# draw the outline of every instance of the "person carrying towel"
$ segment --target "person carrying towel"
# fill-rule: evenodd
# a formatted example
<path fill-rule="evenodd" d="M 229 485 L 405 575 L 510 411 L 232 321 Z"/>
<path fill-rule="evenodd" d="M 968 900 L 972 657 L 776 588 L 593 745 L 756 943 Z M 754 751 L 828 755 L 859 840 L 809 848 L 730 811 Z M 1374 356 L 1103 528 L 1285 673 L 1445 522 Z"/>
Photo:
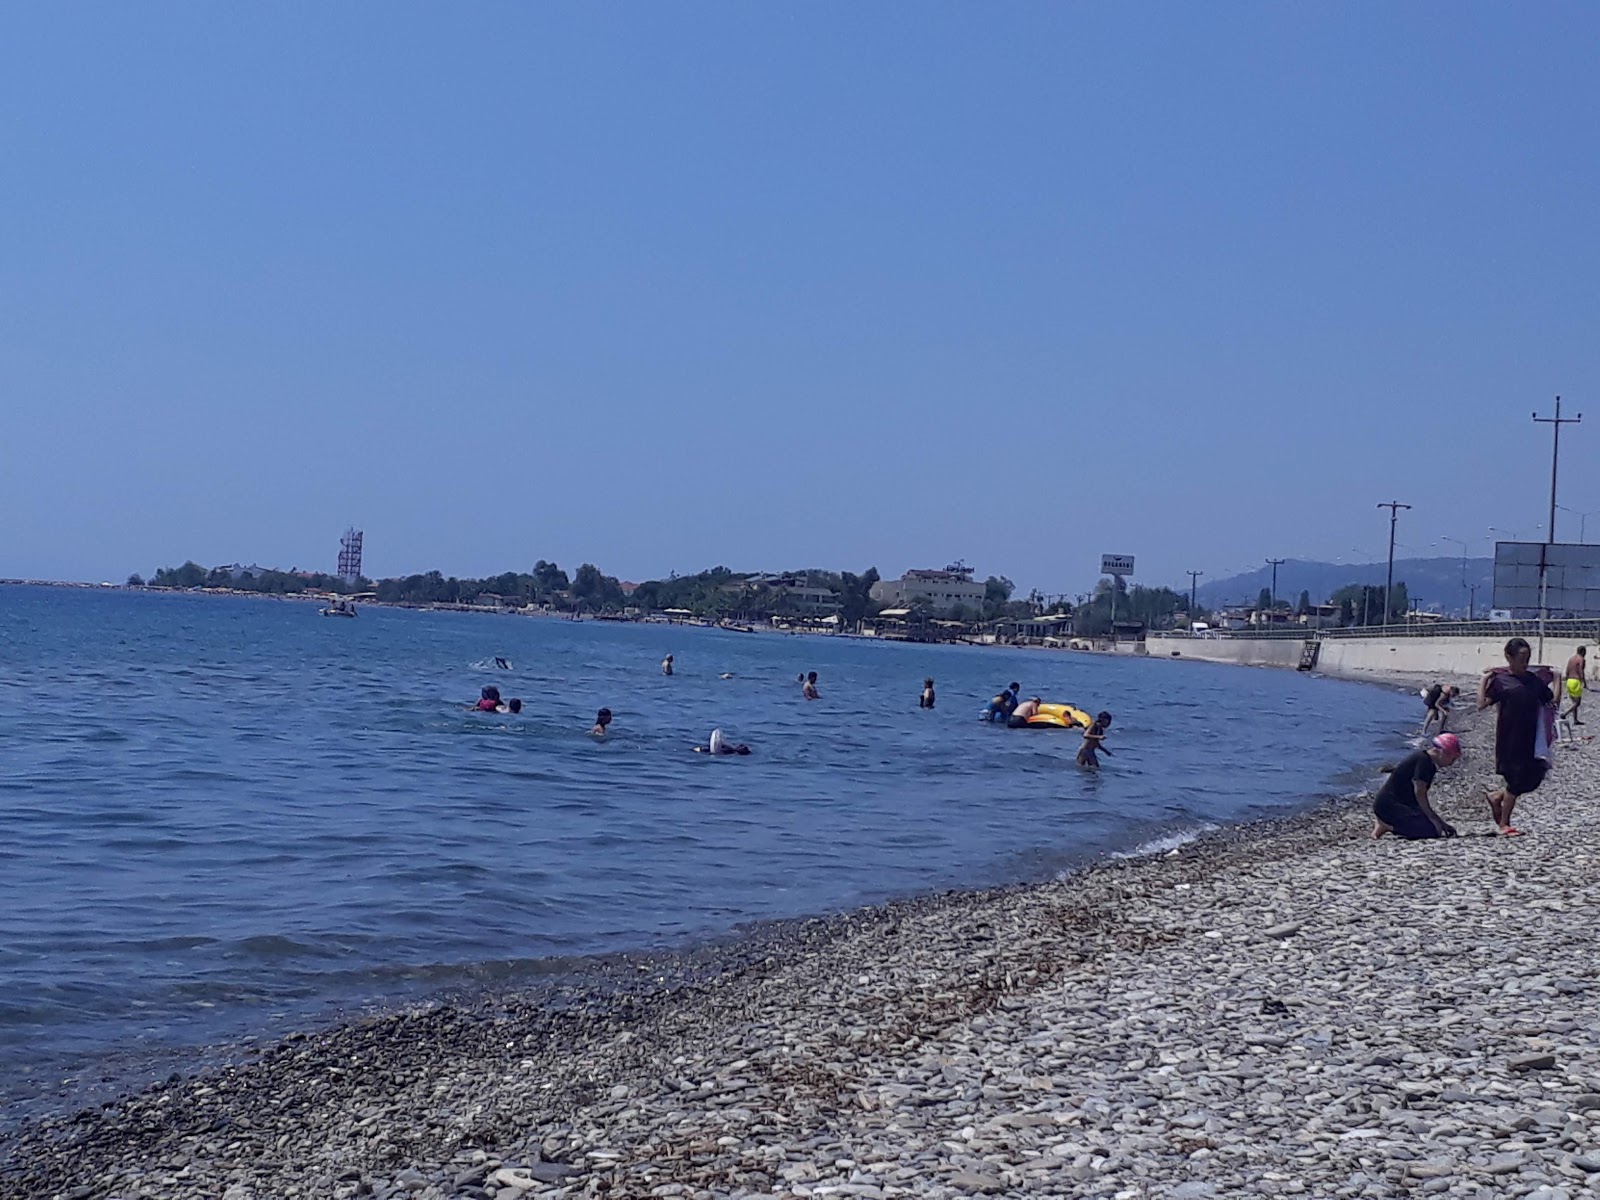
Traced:
<path fill-rule="evenodd" d="M 1540 788 L 1549 767 L 1549 732 L 1544 728 L 1545 710 L 1555 703 L 1554 691 L 1540 672 L 1555 678 L 1548 668 L 1530 669 L 1531 645 L 1523 638 L 1515 637 L 1507 641 L 1504 652 L 1508 667 L 1486 671 L 1479 685 L 1478 709 L 1496 706 L 1496 771 L 1502 776 L 1505 787 L 1487 796 L 1493 817 L 1502 835 L 1515 836 L 1521 833 L 1511 822 L 1518 799 Z"/>

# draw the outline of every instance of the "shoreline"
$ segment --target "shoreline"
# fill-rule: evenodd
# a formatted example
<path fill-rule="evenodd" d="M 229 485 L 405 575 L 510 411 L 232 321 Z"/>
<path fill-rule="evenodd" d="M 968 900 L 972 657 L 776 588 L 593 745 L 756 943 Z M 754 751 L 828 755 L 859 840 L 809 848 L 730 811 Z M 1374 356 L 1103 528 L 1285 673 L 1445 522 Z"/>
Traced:
<path fill-rule="evenodd" d="M 1582 901 L 1600 844 L 1583 826 L 1600 808 L 1593 752 L 1582 742 L 1528 807 L 1528 838 L 1466 837 L 1451 843 L 1370 842 L 1370 806 L 1349 799 L 1214 832 L 1155 857 L 1104 861 L 1058 881 L 934 895 L 758 931 L 752 937 L 683 954 L 617 957 L 611 995 L 578 986 L 559 1000 L 520 991 L 287 1036 L 252 1062 L 169 1083 L 82 1114 L 24 1125 L 3 1152 L 0 1182 L 18 1197 L 382 1196 L 526 1198 L 589 1195 L 1135 1195 L 1331 1194 L 1361 1175 L 1352 1195 L 1585 1185 L 1592 1115 L 1600 1103 L 1600 1042 L 1575 1010 L 1600 982 L 1586 949 L 1596 931 Z M 1440 776 L 1439 805 L 1467 834 L 1488 826 L 1477 791 L 1488 762 L 1481 719 L 1464 730 L 1475 761 Z"/>

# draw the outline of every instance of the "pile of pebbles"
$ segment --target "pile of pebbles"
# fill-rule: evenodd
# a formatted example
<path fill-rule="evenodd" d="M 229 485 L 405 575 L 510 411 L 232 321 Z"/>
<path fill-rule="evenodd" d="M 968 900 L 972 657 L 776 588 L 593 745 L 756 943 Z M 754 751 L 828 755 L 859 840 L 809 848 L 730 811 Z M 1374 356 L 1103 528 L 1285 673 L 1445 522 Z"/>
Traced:
<path fill-rule="evenodd" d="M 1059 883 L 930 898 L 772 930 L 709 956 L 622 962 L 627 986 L 424 1009 L 285 1040 L 257 1061 L 170 1083 L 74 1117 L 26 1125 L 5 1147 L 0 1196 L 260 1200 L 294 1197 L 537 1200 L 558 1197 L 1104 1197 L 1363 1196 L 1578 1197 L 1600 1186 L 1600 967 L 1600 762 L 1587 742 L 1563 751 L 1558 771 L 1517 817 L 1527 837 L 1495 838 L 1482 797 L 1493 758 L 1481 729 L 1468 730 L 1469 759 L 1439 776 L 1437 806 L 1464 834 L 1450 842 L 1371 841 L 1368 805 L 1347 800 L 1302 817 L 1224 832 L 1159 858 L 1107 863 Z"/>

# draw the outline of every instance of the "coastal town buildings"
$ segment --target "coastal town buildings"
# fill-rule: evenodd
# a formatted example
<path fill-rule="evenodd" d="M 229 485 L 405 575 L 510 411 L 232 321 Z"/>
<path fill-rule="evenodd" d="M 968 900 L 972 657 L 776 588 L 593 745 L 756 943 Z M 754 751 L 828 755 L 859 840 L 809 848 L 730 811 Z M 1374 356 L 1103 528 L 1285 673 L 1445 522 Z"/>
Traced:
<path fill-rule="evenodd" d="M 768 603 L 780 603 L 785 611 L 799 615 L 824 617 L 838 614 L 843 606 L 838 591 L 826 587 L 814 586 L 802 575 L 756 574 L 721 585 L 720 591 L 731 594 L 760 596 Z"/>
<path fill-rule="evenodd" d="M 871 587 L 870 597 L 873 601 L 888 608 L 910 607 L 918 604 L 934 613 L 945 614 L 960 606 L 975 609 L 981 608 L 986 594 L 985 584 L 973 580 L 973 569 L 959 564 L 941 569 L 908 569 L 899 580 L 880 580 Z"/>

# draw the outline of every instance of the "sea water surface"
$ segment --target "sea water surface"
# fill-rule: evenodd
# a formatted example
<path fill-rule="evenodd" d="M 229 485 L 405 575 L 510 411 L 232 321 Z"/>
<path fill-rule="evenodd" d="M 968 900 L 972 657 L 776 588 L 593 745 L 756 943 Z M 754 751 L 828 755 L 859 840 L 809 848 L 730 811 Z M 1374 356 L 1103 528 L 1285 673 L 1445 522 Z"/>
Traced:
<path fill-rule="evenodd" d="M 356 620 L 325 619 L 306 602 L 11 586 L 0 592 L 0 1102 L 40 1095 L 119 1058 L 237 1037 L 338 1006 L 404 1000 L 468 984 L 516 984 L 571 956 L 681 945 L 753 920 L 811 915 L 919 892 L 1037 878 L 1166 837 L 1291 809 L 1353 784 L 1416 720 L 1413 696 L 1281 672 L 1051 652 L 924 645 L 365 607 Z M 1065 731 L 1011 731 L 976 720 L 983 701 L 1014 678 L 1027 693 L 1117 714 L 1102 772 L 1074 767 L 1079 738 Z M 755 750 L 748 758 L 714 760 L 691 751 L 717 725 Z M 519 717 L 465 711 L 489 683 L 526 703 Z M 616 716 L 604 743 L 585 733 L 602 704 Z M 821 700 L 802 700 L 796 674 L 819 671 Z M 937 708 L 916 705 L 925 675 L 937 678 Z M 658 666 L 668 651 L 677 657 L 671 679 Z"/>

